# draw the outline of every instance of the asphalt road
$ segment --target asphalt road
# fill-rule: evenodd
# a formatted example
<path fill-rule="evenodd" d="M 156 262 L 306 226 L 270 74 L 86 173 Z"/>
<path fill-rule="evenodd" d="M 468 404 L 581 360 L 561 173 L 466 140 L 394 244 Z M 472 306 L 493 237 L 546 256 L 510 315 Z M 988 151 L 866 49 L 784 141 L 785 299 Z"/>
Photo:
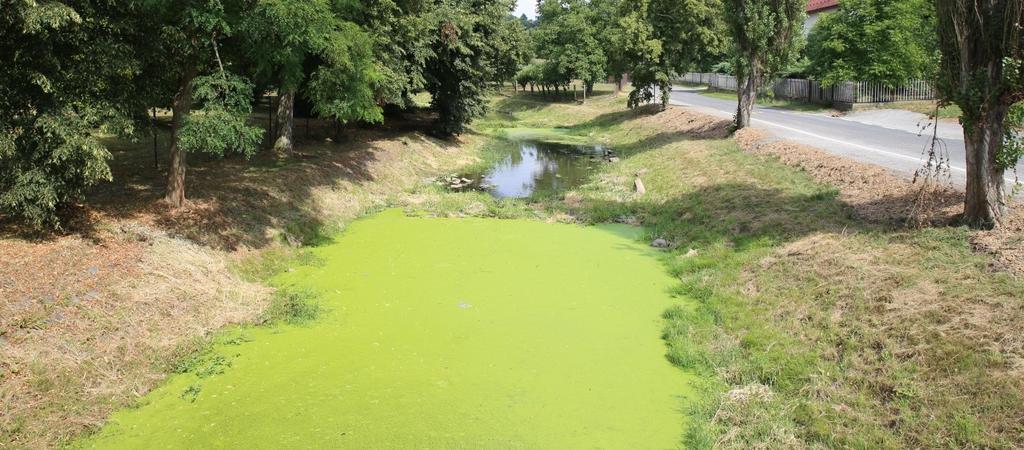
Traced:
<path fill-rule="evenodd" d="M 933 136 L 930 129 L 925 133 L 913 132 L 918 127 L 913 123 L 893 123 L 889 126 L 865 123 L 835 117 L 825 114 L 790 111 L 771 107 L 756 106 L 753 116 L 753 126 L 772 132 L 775 136 L 813 146 L 835 154 L 886 167 L 901 175 L 910 177 L 925 164 L 925 153 Z M 732 118 L 736 108 L 736 102 L 700 95 L 700 89 L 675 87 L 671 96 L 671 104 L 693 107 L 704 112 Z M 952 138 L 960 133 L 941 129 L 947 124 L 940 124 L 940 141 L 947 151 L 951 159 L 951 181 L 955 187 L 963 189 L 966 177 L 965 166 L 965 148 L 963 138 Z M 1024 175 L 1024 161 L 1018 167 L 1018 172 Z M 1012 174 L 1007 174 L 1007 183 L 1013 183 Z"/>

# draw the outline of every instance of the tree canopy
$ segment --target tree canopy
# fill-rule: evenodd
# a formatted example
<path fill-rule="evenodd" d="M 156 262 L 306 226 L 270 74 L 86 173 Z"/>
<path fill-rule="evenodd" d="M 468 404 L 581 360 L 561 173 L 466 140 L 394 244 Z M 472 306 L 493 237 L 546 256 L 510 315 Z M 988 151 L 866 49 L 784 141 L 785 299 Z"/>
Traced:
<path fill-rule="evenodd" d="M 937 71 L 937 38 L 934 5 L 930 0 L 844 0 L 836 12 L 825 14 L 815 25 L 808 38 L 807 52 L 810 63 L 808 67 L 810 74 L 828 84 L 849 80 L 876 81 L 895 87 L 910 79 L 930 78 Z"/>
<path fill-rule="evenodd" d="M 720 14 L 722 6 L 720 0 L 642 0 L 622 3 L 623 18 L 619 22 L 621 33 L 618 43 L 621 57 L 631 74 L 635 90 L 631 94 L 629 104 L 635 106 L 653 101 L 656 87 L 661 94 L 659 103 L 667 107 L 673 77 L 708 61 L 721 57 L 725 50 L 724 23 Z"/>
<path fill-rule="evenodd" d="M 509 81 L 532 56 L 524 23 L 511 16 L 512 1 L 454 0 L 147 0 L 139 3 L 114 0 L 66 0 L 42 2 L 4 2 L 0 14 L 0 72 L 6 81 L 0 87 L 0 211 L 38 227 L 58 227 L 60 208 L 81 198 L 93 185 L 111 178 L 110 153 L 96 136 L 98 130 L 130 137 L 149 120 L 150 109 L 169 109 L 172 115 L 166 202 L 173 208 L 184 204 L 188 153 L 201 152 L 216 156 L 238 153 L 251 157 L 259 148 L 265 133 L 250 122 L 253 106 L 264 93 L 278 96 L 278 135 L 272 137 L 286 153 L 291 147 L 291 120 L 297 96 L 307 100 L 318 117 L 340 122 L 381 122 L 385 107 L 411 108 L 414 94 L 428 91 L 439 114 L 434 131 L 445 136 L 464 132 L 466 125 L 485 111 L 487 83 Z"/>
<path fill-rule="evenodd" d="M 0 19 L 0 97 L 0 210 L 17 216 L 37 227 L 58 227 L 57 211 L 60 206 L 78 200 L 89 187 L 112 177 L 107 162 L 112 156 L 93 132 L 97 129 L 128 136 L 135 130 L 131 119 L 136 107 L 132 78 L 141 70 L 137 55 L 139 22 L 133 2 L 112 1 L 94 2 L 3 2 Z"/>
<path fill-rule="evenodd" d="M 807 0 L 725 0 L 725 17 L 734 47 L 735 64 L 733 68 L 739 80 L 738 94 L 739 98 L 736 119 L 736 128 L 743 128 L 749 126 L 753 106 L 756 100 L 757 91 L 766 78 L 782 70 L 794 61 L 799 49 L 800 31 L 804 22 Z"/>
<path fill-rule="evenodd" d="M 590 3 L 583 0 L 541 0 L 538 5 L 539 24 L 532 32 L 537 51 L 537 56 L 545 61 L 544 73 L 550 84 L 566 87 L 574 80 L 579 80 L 589 86 L 606 76 L 605 69 L 607 61 L 606 53 L 598 38 L 598 30 L 593 26 L 597 20 Z"/>

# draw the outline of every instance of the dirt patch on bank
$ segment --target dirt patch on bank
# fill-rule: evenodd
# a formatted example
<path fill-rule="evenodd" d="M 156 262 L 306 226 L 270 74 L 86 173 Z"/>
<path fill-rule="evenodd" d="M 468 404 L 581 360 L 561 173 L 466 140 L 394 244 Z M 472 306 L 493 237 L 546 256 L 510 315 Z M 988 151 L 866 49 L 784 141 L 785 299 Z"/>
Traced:
<path fill-rule="evenodd" d="M 1007 270 L 1020 276 L 1024 276 L 1024 211 L 1017 210 L 1004 224 L 1002 228 L 996 230 L 976 232 L 971 238 L 971 242 L 976 251 L 987 253 L 993 255 L 997 268 Z"/>
<path fill-rule="evenodd" d="M 729 120 L 695 112 L 686 108 L 670 107 L 656 114 L 645 115 L 639 119 L 639 123 L 666 130 L 680 132 L 694 139 L 721 139 L 727 137 L 731 131 L 733 123 Z"/>

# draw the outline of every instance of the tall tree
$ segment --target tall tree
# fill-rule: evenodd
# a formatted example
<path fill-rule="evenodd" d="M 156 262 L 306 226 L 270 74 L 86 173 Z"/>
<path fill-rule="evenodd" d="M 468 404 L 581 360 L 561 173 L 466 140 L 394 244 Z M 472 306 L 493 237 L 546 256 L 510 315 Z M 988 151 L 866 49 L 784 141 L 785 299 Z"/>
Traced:
<path fill-rule="evenodd" d="M 633 107 L 652 101 L 656 91 L 660 93 L 660 101 L 662 108 L 666 107 L 670 97 L 672 76 L 719 58 L 725 52 L 724 24 L 721 18 L 721 0 L 641 0 L 633 2 L 623 2 L 623 18 L 620 22 L 623 31 L 621 48 L 630 64 L 634 89 L 630 96 L 629 105 Z"/>
<path fill-rule="evenodd" d="M 172 113 L 172 142 L 165 200 L 173 209 L 182 206 L 185 196 L 186 154 L 190 151 L 204 151 L 219 155 L 234 150 L 250 155 L 258 144 L 253 138 L 257 131 L 246 124 L 248 117 L 238 97 L 244 93 L 248 84 L 229 73 L 220 53 L 220 44 L 233 33 L 248 5 L 244 0 L 154 0 L 144 3 L 149 29 L 159 30 L 156 50 L 160 57 L 151 61 L 150 72 L 173 73 L 174 94 L 170 102 Z M 205 83 L 203 90 L 210 93 L 201 106 L 210 108 L 210 112 L 223 121 L 208 121 L 202 113 L 186 128 L 193 109 L 194 94 L 197 80 Z M 207 139 L 199 136 L 185 137 L 183 131 L 217 132 L 221 139 Z M 212 146 L 200 148 L 188 148 L 184 142 L 204 143 Z M 167 92 L 168 88 L 154 84 L 150 88 L 157 92 Z M 230 139 L 223 138 L 233 130 L 241 134 Z M 218 77 L 203 76 L 218 72 Z"/>
<path fill-rule="evenodd" d="M 92 133 L 98 128 L 124 135 L 133 132 L 132 115 L 137 110 L 132 80 L 140 65 L 136 49 L 140 37 L 136 2 L 109 1 L 62 1 L 35 2 L 3 1 L 0 9 L 0 88 L 0 213 L 15 216 L 37 227 L 59 228 L 58 212 L 62 206 L 81 198 L 91 185 L 112 178 L 107 162 L 112 155 Z"/>
<path fill-rule="evenodd" d="M 538 4 L 539 24 L 533 31 L 538 57 L 545 59 L 549 74 L 556 74 L 566 86 L 573 80 L 582 80 L 585 92 L 590 91 L 594 83 L 605 76 L 606 56 L 597 35 L 596 21 L 593 10 L 588 2 L 583 0 L 543 0 Z"/>
<path fill-rule="evenodd" d="M 808 38 L 807 52 L 810 61 L 809 70 L 812 75 L 828 84 L 846 80 L 875 81 L 897 86 L 909 79 L 930 78 L 937 70 L 937 38 L 933 0 L 844 0 L 836 12 L 824 15 L 815 25 Z"/>
<path fill-rule="evenodd" d="M 499 25 L 493 44 L 490 48 L 491 54 L 489 58 L 492 62 L 493 68 L 492 82 L 503 83 L 515 79 L 516 75 L 520 69 L 533 58 L 533 50 L 529 36 L 521 21 L 510 15 Z"/>
<path fill-rule="evenodd" d="M 426 85 L 425 70 L 428 59 L 434 55 L 432 44 L 436 38 L 436 30 L 432 29 L 436 19 L 433 13 L 433 0 L 359 0 L 348 2 L 335 2 L 335 7 L 342 10 L 343 14 L 365 29 L 371 40 L 374 69 L 379 74 L 372 86 L 376 102 L 381 105 L 395 105 L 403 109 L 413 107 L 412 94 L 424 90 Z"/>
<path fill-rule="evenodd" d="M 735 62 L 734 66 L 738 79 L 738 105 L 736 117 L 736 128 L 741 129 L 750 125 L 752 109 L 756 101 L 757 92 L 765 78 L 785 68 L 794 58 L 797 53 L 801 29 L 804 22 L 807 0 L 725 0 L 725 17 L 735 49 Z"/>
<path fill-rule="evenodd" d="M 605 56 L 606 63 L 604 71 L 607 75 L 615 80 L 617 94 L 621 93 L 623 80 L 630 67 L 630 61 L 623 48 L 623 29 L 620 23 L 620 15 L 623 3 L 621 0 L 591 0 L 588 6 L 592 10 L 593 24 L 595 31 L 595 36 Z"/>
<path fill-rule="evenodd" d="M 438 0 L 433 13 L 433 26 L 432 35 L 437 37 L 432 44 L 433 55 L 428 58 L 425 73 L 427 91 L 431 94 L 433 107 L 439 112 L 434 131 L 441 136 L 460 135 L 473 119 L 485 113 L 487 108 L 485 97 L 488 81 L 494 72 L 494 66 L 492 46 L 502 23 L 515 6 L 511 0 Z"/>
<path fill-rule="evenodd" d="M 1001 224 L 1007 212 L 1004 173 L 1009 167 L 1014 167 L 1020 155 L 1019 137 L 1015 137 L 1006 126 L 1007 118 L 1020 119 L 1019 110 L 1011 114 L 1012 105 L 1024 99 L 1024 0 L 936 0 L 940 48 L 942 55 L 939 87 L 944 100 L 958 105 L 963 112 L 961 119 L 965 133 L 967 177 L 964 220 L 974 227 L 993 227 Z"/>
<path fill-rule="evenodd" d="M 292 153 L 295 102 L 301 86 L 306 86 L 306 94 L 318 114 L 342 121 L 355 120 L 377 121 L 382 118 L 379 106 L 374 99 L 372 87 L 379 75 L 373 63 L 371 41 L 359 27 L 345 18 L 346 8 L 333 9 L 331 2 L 324 0 L 259 0 L 250 14 L 246 14 L 243 29 L 248 56 L 257 70 L 259 76 L 266 78 L 277 87 L 279 99 L 277 113 L 278 130 L 274 145 L 275 151 L 284 154 Z M 317 62 L 312 73 L 305 73 L 310 59 Z"/>

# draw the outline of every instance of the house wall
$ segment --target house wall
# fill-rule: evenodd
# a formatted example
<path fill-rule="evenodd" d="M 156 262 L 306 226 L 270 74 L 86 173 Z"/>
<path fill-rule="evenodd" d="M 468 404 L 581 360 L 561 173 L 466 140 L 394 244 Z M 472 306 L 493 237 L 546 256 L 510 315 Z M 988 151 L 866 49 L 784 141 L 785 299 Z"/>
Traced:
<path fill-rule="evenodd" d="M 809 0 L 807 7 L 807 17 L 805 21 L 803 31 L 805 35 L 809 34 L 815 23 L 824 15 L 836 11 L 839 7 L 839 0 Z"/>
<path fill-rule="evenodd" d="M 805 35 L 809 34 L 811 30 L 815 24 L 820 18 L 823 13 L 827 13 L 829 11 L 816 11 L 818 12 L 808 13 L 807 17 L 805 21 L 803 31 Z"/>

